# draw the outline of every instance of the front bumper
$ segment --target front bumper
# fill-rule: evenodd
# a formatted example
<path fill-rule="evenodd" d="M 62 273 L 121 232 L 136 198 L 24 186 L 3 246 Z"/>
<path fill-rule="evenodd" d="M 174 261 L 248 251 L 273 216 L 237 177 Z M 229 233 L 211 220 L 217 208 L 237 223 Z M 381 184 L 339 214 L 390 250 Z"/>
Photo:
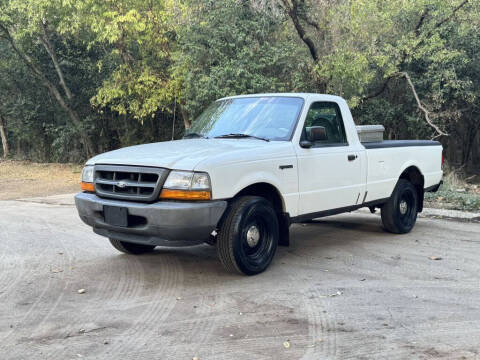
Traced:
<path fill-rule="evenodd" d="M 92 227 L 94 232 L 100 235 L 123 241 L 152 245 L 165 246 L 187 246 L 201 243 L 208 239 L 211 233 L 216 227 L 227 206 L 227 201 L 189 202 L 160 201 L 151 204 L 105 199 L 90 193 L 80 193 L 75 196 L 75 202 L 79 215 L 83 222 Z M 143 220 L 135 225 L 126 227 L 113 226 L 104 222 L 103 205 L 115 206 L 127 208 L 129 216 Z"/>

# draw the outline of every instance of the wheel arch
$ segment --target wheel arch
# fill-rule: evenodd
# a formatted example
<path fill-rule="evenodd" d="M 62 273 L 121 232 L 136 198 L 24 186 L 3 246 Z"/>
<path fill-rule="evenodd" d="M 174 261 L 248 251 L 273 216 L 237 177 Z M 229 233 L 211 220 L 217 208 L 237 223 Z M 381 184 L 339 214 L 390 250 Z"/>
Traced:
<path fill-rule="evenodd" d="M 271 202 L 275 210 L 279 213 L 285 212 L 285 202 L 278 188 L 270 183 L 266 182 L 259 182 L 248 185 L 236 193 L 233 199 L 243 196 L 249 195 L 260 196 L 265 198 Z"/>
<path fill-rule="evenodd" d="M 410 181 L 417 191 L 419 202 L 419 207 L 417 211 L 422 212 L 423 208 L 424 196 L 424 188 L 425 180 L 424 176 L 421 171 L 418 167 L 414 165 L 407 166 L 407 168 L 403 170 L 398 179 L 404 179 Z"/>
<path fill-rule="evenodd" d="M 266 182 L 256 182 L 245 187 L 236 193 L 232 200 L 242 196 L 251 195 L 264 197 L 273 204 L 274 209 L 277 214 L 277 218 L 280 229 L 279 245 L 284 246 L 289 246 L 289 227 L 291 223 L 290 216 L 286 210 L 286 206 L 285 201 L 278 188 L 270 183 Z"/>

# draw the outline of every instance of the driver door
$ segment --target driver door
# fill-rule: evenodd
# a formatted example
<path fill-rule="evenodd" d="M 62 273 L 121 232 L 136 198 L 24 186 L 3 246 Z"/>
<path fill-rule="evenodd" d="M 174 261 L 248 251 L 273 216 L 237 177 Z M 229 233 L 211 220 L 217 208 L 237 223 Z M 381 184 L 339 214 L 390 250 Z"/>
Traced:
<path fill-rule="evenodd" d="M 340 108 L 336 102 L 313 102 L 309 108 L 302 132 L 300 143 L 296 145 L 298 160 L 299 182 L 299 215 L 309 214 L 356 205 L 359 200 L 360 193 L 363 186 L 361 176 L 361 158 L 348 142 Z M 313 136 L 314 141 L 309 142 L 309 136 Z M 320 137 L 311 135 L 321 133 Z"/>

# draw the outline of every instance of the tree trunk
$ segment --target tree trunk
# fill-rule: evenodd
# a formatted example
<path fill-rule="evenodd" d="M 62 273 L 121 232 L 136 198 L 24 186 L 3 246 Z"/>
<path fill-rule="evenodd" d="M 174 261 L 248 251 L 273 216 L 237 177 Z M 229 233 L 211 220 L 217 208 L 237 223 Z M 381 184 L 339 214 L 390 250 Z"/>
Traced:
<path fill-rule="evenodd" d="M 4 159 L 8 156 L 9 150 L 7 139 L 6 135 L 5 124 L 4 118 L 0 116 L 0 137 L 2 142 L 3 152 L 3 157 Z"/>
<path fill-rule="evenodd" d="M 308 48 L 310 52 L 312 58 L 315 64 L 319 62 L 318 52 L 316 47 L 312 39 L 307 35 L 305 30 L 303 26 L 301 25 L 299 17 L 298 5 L 297 0 L 291 0 L 291 6 L 287 0 L 282 0 L 285 9 L 288 15 L 292 21 L 298 35 Z"/>
<path fill-rule="evenodd" d="M 94 154 L 93 144 L 86 133 L 81 129 L 82 123 L 79 116 L 77 112 L 68 105 L 61 95 L 58 89 L 51 82 L 46 79 L 42 80 L 43 85 L 48 88 L 59 104 L 68 114 L 72 122 L 80 133 L 80 139 L 84 147 L 85 152 L 88 158 Z"/>
<path fill-rule="evenodd" d="M 44 46 L 52 61 L 58 77 L 60 84 L 64 90 L 66 96 L 70 101 L 72 98 L 72 94 L 70 90 L 65 81 L 64 75 L 59 64 L 54 47 L 50 40 L 47 29 L 45 21 L 42 21 L 43 36 L 40 36 L 40 40 Z"/>
<path fill-rule="evenodd" d="M 305 3 L 301 0 L 281 0 L 281 3 L 288 17 L 289 17 L 293 24 L 298 36 L 301 40 L 307 46 L 314 64 L 317 65 L 320 60 L 318 49 L 313 39 L 308 35 L 306 30 L 302 23 L 302 21 L 310 25 L 319 30 L 319 25 L 309 19 L 307 14 L 302 11 L 302 7 Z M 327 93 L 328 81 L 320 76 L 316 71 L 312 70 L 313 74 L 317 79 L 317 88 L 320 93 Z"/>
<path fill-rule="evenodd" d="M 190 122 L 187 112 L 182 108 L 184 107 L 180 107 L 180 111 L 182 116 L 185 128 L 187 131 L 191 126 L 191 120 Z"/>

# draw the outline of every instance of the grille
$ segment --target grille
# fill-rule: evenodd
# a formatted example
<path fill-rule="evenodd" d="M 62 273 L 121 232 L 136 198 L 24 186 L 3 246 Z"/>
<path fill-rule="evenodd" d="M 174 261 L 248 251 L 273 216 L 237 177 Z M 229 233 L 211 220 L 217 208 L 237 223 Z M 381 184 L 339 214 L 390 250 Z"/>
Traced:
<path fill-rule="evenodd" d="M 95 189 L 98 196 L 103 197 L 126 200 L 148 202 L 156 201 L 162 186 L 168 173 L 167 169 L 158 168 L 106 165 L 95 165 Z"/>

